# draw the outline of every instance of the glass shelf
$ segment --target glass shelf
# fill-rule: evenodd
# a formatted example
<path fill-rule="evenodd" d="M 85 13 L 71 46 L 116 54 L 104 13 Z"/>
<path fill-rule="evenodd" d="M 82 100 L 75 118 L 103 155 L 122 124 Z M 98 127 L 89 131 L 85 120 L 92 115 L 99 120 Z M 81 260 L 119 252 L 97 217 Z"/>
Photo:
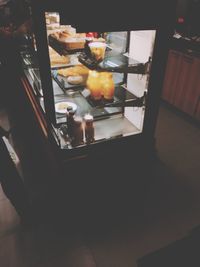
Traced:
<path fill-rule="evenodd" d="M 75 85 L 69 83 L 68 81 L 68 77 L 65 77 L 61 75 L 59 75 L 57 70 L 61 68 L 59 67 L 60 68 L 56 67 L 58 68 L 51 69 L 52 76 L 53 78 L 64 92 L 67 90 L 73 89 L 75 90 L 77 88 L 84 87 L 86 84 L 86 80 L 84 80 L 81 84 Z M 117 85 L 122 85 L 124 83 L 122 74 L 117 73 L 113 73 L 114 84 L 115 83 Z M 70 65 L 68 66 L 63 66 L 62 69 L 71 67 L 76 65 Z"/>
<path fill-rule="evenodd" d="M 123 54 L 121 54 L 111 51 L 106 51 L 105 57 L 103 61 L 99 62 L 95 60 L 84 52 L 81 53 L 78 57 L 79 61 L 84 65 L 90 69 L 100 71 L 104 71 L 122 73 L 129 73 L 142 74 L 142 75 L 147 73 L 149 62 L 143 63 L 141 63 Z"/>
<path fill-rule="evenodd" d="M 112 140 L 123 137 L 137 134 L 141 132 L 138 128 L 131 123 L 128 119 L 120 115 L 115 115 L 117 116 L 108 117 L 107 120 L 98 120 L 94 121 L 95 132 L 94 136 L 95 138 L 94 142 L 90 143 L 91 144 L 86 143 L 84 139 L 84 144 L 74 146 L 70 143 L 69 138 L 67 135 L 67 132 L 63 134 L 62 127 L 58 128 L 57 132 L 59 137 L 61 148 L 62 149 L 66 149 L 70 150 L 73 149 L 77 149 L 85 147 L 89 145 L 92 146 L 105 141 Z"/>
<path fill-rule="evenodd" d="M 81 87 L 69 90 L 62 94 L 55 96 L 55 103 L 65 101 L 71 102 L 77 104 L 77 108 L 76 115 L 83 116 L 87 113 L 93 114 L 94 120 L 105 119 L 116 114 L 123 114 L 124 107 L 140 107 L 144 106 L 145 100 L 145 94 L 141 97 L 137 97 L 126 89 L 126 87 L 121 85 L 117 85 L 115 89 L 114 97 L 112 101 L 108 101 L 103 99 L 99 101 L 95 101 L 86 91 L 89 91 L 85 87 Z M 57 124 L 62 123 L 66 121 L 66 117 L 65 114 L 60 114 L 56 113 Z M 59 85 L 54 85 L 57 86 Z"/>
<path fill-rule="evenodd" d="M 117 51 L 113 51 L 108 47 L 107 47 L 104 60 L 101 62 L 99 62 L 95 60 L 91 57 L 85 53 L 84 49 L 76 49 L 68 50 L 64 48 L 63 44 L 53 37 L 49 35 L 49 45 L 54 49 L 61 55 L 67 55 L 72 54 L 79 53 L 78 58 L 80 62 L 81 63 L 87 67 L 92 70 L 103 71 L 115 72 L 120 73 L 128 73 L 141 74 L 143 75 L 147 73 L 149 66 L 150 62 L 142 63 L 139 62 L 131 58 L 126 55 L 115 52 Z"/>

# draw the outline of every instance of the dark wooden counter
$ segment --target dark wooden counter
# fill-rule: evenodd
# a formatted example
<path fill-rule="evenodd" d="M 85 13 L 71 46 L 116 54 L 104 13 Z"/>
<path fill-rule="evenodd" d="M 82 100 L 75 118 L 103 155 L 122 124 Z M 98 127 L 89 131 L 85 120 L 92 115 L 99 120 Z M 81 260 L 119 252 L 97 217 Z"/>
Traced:
<path fill-rule="evenodd" d="M 172 44 L 172 48 L 169 52 L 168 59 L 162 93 L 162 98 L 169 103 L 186 114 L 190 115 L 193 118 L 199 120 L 200 116 L 199 110 L 200 102 L 200 47 L 200 43 L 196 43 L 194 48 L 194 42 L 190 42 L 186 40 L 179 40 L 173 39 Z"/>

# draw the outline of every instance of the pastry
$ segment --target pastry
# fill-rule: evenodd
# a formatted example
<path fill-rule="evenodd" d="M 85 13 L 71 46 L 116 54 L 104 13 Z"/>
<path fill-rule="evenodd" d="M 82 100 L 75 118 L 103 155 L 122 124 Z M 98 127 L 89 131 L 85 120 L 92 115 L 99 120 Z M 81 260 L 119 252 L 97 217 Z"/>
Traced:
<path fill-rule="evenodd" d="M 59 39 L 60 37 L 60 33 L 59 32 L 55 32 L 51 34 L 52 37 L 56 39 Z"/>
<path fill-rule="evenodd" d="M 48 46 L 50 56 L 54 54 L 58 54 L 53 48 L 49 46 L 49 48 Z"/>
<path fill-rule="evenodd" d="M 67 78 L 67 82 L 71 84 L 76 85 L 82 84 L 84 80 L 82 76 L 70 76 Z"/>
<path fill-rule="evenodd" d="M 86 33 L 76 33 L 75 37 L 78 38 L 86 38 Z"/>
<path fill-rule="evenodd" d="M 67 37 L 69 38 L 63 38 L 59 40 L 61 40 L 64 47 L 69 50 L 78 49 L 83 49 L 85 45 L 85 38 Z"/>
<path fill-rule="evenodd" d="M 84 76 L 88 75 L 89 71 L 90 70 L 86 67 L 82 65 L 77 65 L 77 66 L 61 69 L 58 70 L 58 74 L 64 76 L 64 77 L 73 76 L 78 76 L 82 75 Z"/>
<path fill-rule="evenodd" d="M 62 110 L 66 109 L 66 111 L 69 106 L 68 104 L 63 102 L 64 103 L 60 103 L 57 108 L 58 110 Z"/>
<path fill-rule="evenodd" d="M 99 38 L 93 38 L 93 42 L 104 42 L 105 44 L 105 39 L 101 37 Z"/>
<path fill-rule="evenodd" d="M 49 53 L 51 65 L 62 64 L 67 64 L 71 61 L 70 60 L 68 56 L 62 56 L 58 54 L 55 50 L 50 47 L 49 48 Z"/>
<path fill-rule="evenodd" d="M 51 55 L 50 54 L 50 59 L 51 65 L 64 64 L 68 64 L 70 61 L 69 57 L 65 56 L 60 56 L 58 53 L 57 55 L 55 54 Z"/>
<path fill-rule="evenodd" d="M 73 36 L 69 33 L 65 31 L 63 31 L 59 33 L 59 39 L 62 40 L 66 40 L 64 39 L 69 38 Z"/>

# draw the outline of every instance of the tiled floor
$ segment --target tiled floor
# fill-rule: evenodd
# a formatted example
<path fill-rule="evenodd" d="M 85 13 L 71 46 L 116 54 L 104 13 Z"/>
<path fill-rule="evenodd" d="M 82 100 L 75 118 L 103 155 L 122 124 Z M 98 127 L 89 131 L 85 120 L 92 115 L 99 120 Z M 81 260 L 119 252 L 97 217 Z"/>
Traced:
<path fill-rule="evenodd" d="M 200 159 L 200 130 L 195 126 L 187 122 L 164 107 L 161 107 L 158 122 L 157 133 L 157 147 L 160 160 L 153 167 L 153 177 L 145 177 L 146 185 L 141 192 L 141 199 L 143 199 L 143 209 L 140 213 L 134 214 L 134 208 L 130 211 L 131 217 L 129 217 L 130 221 L 126 221 L 118 227 L 109 228 L 106 232 L 101 232 L 96 229 L 92 232 L 76 231 L 75 226 L 72 232 L 70 228 L 53 228 L 46 225 L 41 225 L 31 230 L 24 229 L 20 226 L 20 222 L 18 216 L 9 201 L 5 197 L 0 188 L 0 266 L 7 267 L 60 267 L 64 266 L 77 267 L 94 267 L 98 266 L 109 267 L 136 267 L 138 259 L 151 252 L 187 235 L 188 231 L 200 223 L 200 169 L 197 158 Z M 176 156 L 170 157 L 171 153 Z M 193 145 L 196 139 L 196 146 Z M 184 165 L 180 164 L 184 161 Z M 98 226 L 100 231 L 100 223 Z"/>

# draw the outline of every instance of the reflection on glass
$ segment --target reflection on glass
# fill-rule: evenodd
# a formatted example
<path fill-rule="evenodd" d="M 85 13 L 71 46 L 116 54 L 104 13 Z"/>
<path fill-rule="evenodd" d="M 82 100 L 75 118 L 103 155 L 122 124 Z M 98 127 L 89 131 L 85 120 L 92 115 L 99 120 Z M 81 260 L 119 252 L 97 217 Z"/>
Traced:
<path fill-rule="evenodd" d="M 32 25 L 31 20 L 28 20 L 27 22 L 23 24 L 23 29 L 21 25 L 20 35 L 18 35 L 18 38 L 20 46 L 20 54 L 21 54 L 24 71 L 25 74 L 29 82 L 33 89 L 33 91 L 38 98 L 42 108 L 45 112 L 44 108 L 43 99 L 43 93 L 40 74 L 38 58 L 38 53 L 36 43 L 35 36 Z"/>

